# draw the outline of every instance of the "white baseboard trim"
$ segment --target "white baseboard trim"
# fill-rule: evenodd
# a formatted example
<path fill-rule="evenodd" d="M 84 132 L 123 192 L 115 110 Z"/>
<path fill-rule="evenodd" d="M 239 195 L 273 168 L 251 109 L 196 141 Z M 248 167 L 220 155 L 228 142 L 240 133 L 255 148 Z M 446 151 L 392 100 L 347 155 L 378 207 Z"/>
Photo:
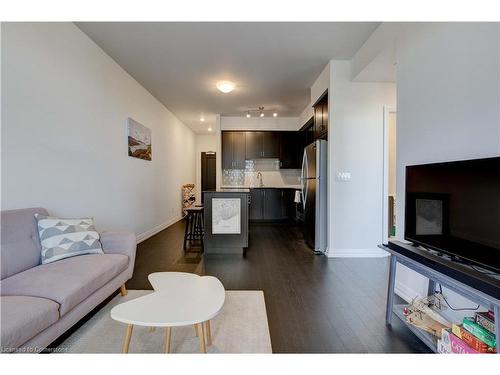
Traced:
<path fill-rule="evenodd" d="M 407 302 L 410 303 L 415 297 L 420 296 L 420 293 L 411 288 L 404 284 L 396 280 L 395 285 L 395 293 L 402 298 Z"/>
<path fill-rule="evenodd" d="M 155 227 L 151 229 L 136 236 L 137 243 L 143 242 L 145 240 L 151 237 L 161 231 L 174 224 L 183 218 L 179 215 L 170 220 Z"/>
<path fill-rule="evenodd" d="M 379 257 L 385 257 L 389 255 L 389 253 L 381 249 L 377 248 L 369 248 L 365 249 L 328 249 L 327 256 L 331 258 L 342 257 L 348 257 L 352 258 L 361 257 L 366 257 L 370 258 Z"/>

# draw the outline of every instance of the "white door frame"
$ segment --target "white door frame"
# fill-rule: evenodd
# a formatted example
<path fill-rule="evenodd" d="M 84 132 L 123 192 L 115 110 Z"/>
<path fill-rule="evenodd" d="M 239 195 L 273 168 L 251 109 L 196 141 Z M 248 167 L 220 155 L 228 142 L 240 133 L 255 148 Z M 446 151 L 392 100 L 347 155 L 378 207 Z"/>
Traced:
<path fill-rule="evenodd" d="M 387 244 L 389 239 L 388 232 L 388 192 L 389 170 L 389 113 L 397 113 L 396 107 L 390 106 L 384 106 L 383 111 L 383 188 L 382 205 L 383 209 L 382 228 L 382 243 Z"/>

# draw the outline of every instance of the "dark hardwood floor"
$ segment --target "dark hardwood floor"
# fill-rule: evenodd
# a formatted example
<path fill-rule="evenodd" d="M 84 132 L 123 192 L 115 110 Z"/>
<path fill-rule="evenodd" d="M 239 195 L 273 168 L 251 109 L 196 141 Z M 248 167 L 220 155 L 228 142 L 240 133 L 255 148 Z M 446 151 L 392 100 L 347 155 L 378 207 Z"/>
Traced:
<path fill-rule="evenodd" d="M 388 269 L 388 258 L 330 258 L 314 255 L 304 242 L 299 229 L 291 224 L 270 224 L 250 225 L 250 242 L 246 257 L 217 255 L 201 257 L 193 253 L 185 255 L 182 250 L 183 223 L 179 222 L 140 244 L 138 248 L 134 278 L 127 283 L 129 289 L 151 289 L 146 275 L 156 271 L 182 271 L 217 276 L 228 290 L 263 290 L 264 292 L 273 352 L 292 353 L 426 353 L 431 352 L 395 317 L 392 328 L 386 327 L 384 318 Z"/>

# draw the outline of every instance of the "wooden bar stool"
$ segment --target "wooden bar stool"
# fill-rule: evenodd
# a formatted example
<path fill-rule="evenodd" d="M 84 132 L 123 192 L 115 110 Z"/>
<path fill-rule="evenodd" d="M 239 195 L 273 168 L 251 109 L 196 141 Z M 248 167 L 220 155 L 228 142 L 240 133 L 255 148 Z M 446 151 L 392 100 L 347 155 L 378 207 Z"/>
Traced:
<path fill-rule="evenodd" d="M 188 242 L 190 243 L 193 241 L 201 241 L 201 250 L 203 251 L 204 247 L 203 243 L 204 227 L 204 220 L 203 216 L 204 210 L 203 206 L 196 206 L 194 207 L 190 207 L 185 209 L 186 213 L 186 223 L 184 239 L 183 247 L 186 251 L 186 246 Z"/>

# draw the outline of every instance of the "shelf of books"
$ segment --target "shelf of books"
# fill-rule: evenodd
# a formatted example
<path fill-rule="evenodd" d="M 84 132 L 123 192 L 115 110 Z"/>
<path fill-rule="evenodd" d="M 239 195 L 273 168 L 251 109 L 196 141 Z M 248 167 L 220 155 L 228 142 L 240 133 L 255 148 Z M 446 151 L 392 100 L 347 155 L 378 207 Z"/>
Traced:
<path fill-rule="evenodd" d="M 497 352 L 496 344 L 495 323 L 495 317 L 492 311 L 475 312 L 473 316 L 464 318 L 461 322 L 455 323 L 448 322 L 444 317 L 439 314 L 439 298 L 433 296 L 413 301 L 408 305 L 394 305 L 393 312 L 412 332 L 434 352 L 444 354 L 492 354 Z"/>

